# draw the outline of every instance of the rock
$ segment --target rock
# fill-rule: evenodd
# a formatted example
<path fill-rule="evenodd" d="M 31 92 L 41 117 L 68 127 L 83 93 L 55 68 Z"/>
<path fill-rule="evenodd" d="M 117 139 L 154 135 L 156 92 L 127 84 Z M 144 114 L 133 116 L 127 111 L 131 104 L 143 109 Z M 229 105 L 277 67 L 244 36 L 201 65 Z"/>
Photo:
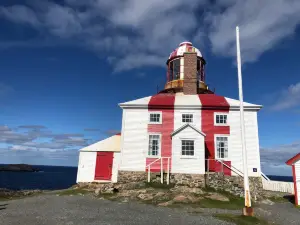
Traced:
<path fill-rule="evenodd" d="M 268 199 L 265 199 L 261 201 L 262 204 L 273 205 L 274 205 L 274 202 Z"/>
<path fill-rule="evenodd" d="M 102 192 L 100 193 L 105 194 L 111 194 L 115 193 L 115 189 L 113 188 L 106 188 L 100 191 Z"/>
<path fill-rule="evenodd" d="M 205 197 L 213 200 L 224 201 L 229 201 L 229 198 L 225 196 L 218 193 L 210 193 Z"/>
<path fill-rule="evenodd" d="M 168 202 L 159 203 L 158 206 L 166 207 L 171 205 L 174 203 L 171 201 L 166 201 Z"/>
<path fill-rule="evenodd" d="M 189 202 L 189 201 L 188 197 L 187 197 L 183 195 L 178 195 L 174 197 L 173 201 L 177 203 L 185 203 Z"/>
<path fill-rule="evenodd" d="M 139 199 L 146 201 L 154 199 L 153 198 L 152 194 L 146 194 L 142 193 L 137 196 Z"/>
<path fill-rule="evenodd" d="M 202 194 L 203 194 L 203 193 L 202 189 L 194 187 L 195 188 L 191 188 L 186 186 L 177 186 L 171 189 L 169 190 L 173 192 L 187 193 Z"/>
<path fill-rule="evenodd" d="M 99 196 L 98 195 L 100 194 L 101 190 L 101 188 L 97 188 L 95 191 L 95 195 Z"/>

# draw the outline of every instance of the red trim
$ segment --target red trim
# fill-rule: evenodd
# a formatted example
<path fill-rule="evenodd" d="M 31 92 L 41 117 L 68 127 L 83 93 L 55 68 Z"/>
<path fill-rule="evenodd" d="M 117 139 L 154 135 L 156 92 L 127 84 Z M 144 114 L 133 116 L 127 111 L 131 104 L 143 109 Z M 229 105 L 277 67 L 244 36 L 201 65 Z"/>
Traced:
<path fill-rule="evenodd" d="M 148 132 L 156 132 L 161 134 L 161 157 L 172 157 L 172 140 L 170 135 L 174 130 L 174 112 L 175 94 L 158 94 L 151 97 L 148 106 L 148 111 L 162 111 L 162 124 L 148 124 Z M 151 171 L 155 172 L 160 171 L 160 161 L 151 165 Z M 152 162 L 158 158 L 146 158 L 146 166 Z M 166 171 L 167 167 L 167 159 L 163 159 L 163 167 Z M 170 160 L 170 170 L 171 168 L 171 159 Z"/>
<path fill-rule="evenodd" d="M 295 205 L 298 205 L 298 196 L 297 187 L 297 183 L 296 174 L 295 165 L 292 165 L 293 180 L 294 182 L 294 191 L 295 195 L 294 193 L 295 197 Z"/>
<path fill-rule="evenodd" d="M 295 162 L 296 161 L 300 160 L 300 153 L 299 153 L 293 157 L 286 162 L 286 164 L 292 166 Z"/>
<path fill-rule="evenodd" d="M 202 132 L 206 134 L 205 143 L 206 158 L 211 159 L 215 159 L 215 141 L 214 134 L 230 134 L 230 126 L 214 126 L 214 112 L 228 113 L 230 106 L 224 97 L 213 94 L 198 94 L 202 106 L 201 115 L 202 122 L 201 123 L 202 129 L 201 127 Z M 218 167 L 214 160 L 209 161 L 209 171 L 220 172 L 221 167 Z M 226 164 L 231 165 L 231 161 L 226 161 Z M 229 173 L 226 170 L 227 175 L 231 175 L 231 169 Z"/>
<path fill-rule="evenodd" d="M 120 133 L 116 133 L 118 134 L 114 134 L 120 136 L 122 134 Z"/>

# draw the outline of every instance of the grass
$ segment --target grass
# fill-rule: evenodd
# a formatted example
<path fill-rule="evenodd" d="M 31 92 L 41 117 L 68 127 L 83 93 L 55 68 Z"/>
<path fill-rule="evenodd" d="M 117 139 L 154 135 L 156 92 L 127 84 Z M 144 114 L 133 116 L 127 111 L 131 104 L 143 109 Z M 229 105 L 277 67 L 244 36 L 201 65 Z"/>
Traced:
<path fill-rule="evenodd" d="M 81 188 L 76 188 L 78 189 L 68 189 L 61 191 L 58 192 L 58 195 L 61 196 L 74 195 L 85 194 L 89 193 L 89 191 Z"/>
<path fill-rule="evenodd" d="M 267 221 L 260 219 L 256 217 L 245 216 L 241 215 L 223 214 L 217 214 L 213 216 L 217 218 L 217 219 L 225 221 L 234 223 L 238 225 L 268 225 L 269 223 Z"/>
<path fill-rule="evenodd" d="M 273 202 L 280 203 L 289 202 L 289 200 L 288 199 L 283 197 L 282 195 L 282 197 L 276 196 L 272 196 L 267 199 L 271 200 Z"/>
<path fill-rule="evenodd" d="M 198 201 L 200 202 L 192 204 L 194 207 L 207 208 L 212 208 L 227 209 L 231 210 L 242 209 L 244 206 L 244 199 L 240 198 L 229 199 L 231 200 L 229 201 L 222 201 L 205 198 L 202 199 Z"/>

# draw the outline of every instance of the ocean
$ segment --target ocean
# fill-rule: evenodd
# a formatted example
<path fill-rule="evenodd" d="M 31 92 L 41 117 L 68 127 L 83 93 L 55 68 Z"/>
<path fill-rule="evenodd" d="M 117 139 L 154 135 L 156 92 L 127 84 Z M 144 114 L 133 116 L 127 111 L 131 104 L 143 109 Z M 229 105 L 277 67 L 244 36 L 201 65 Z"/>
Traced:
<path fill-rule="evenodd" d="M 0 172 L 0 188 L 5 188 L 13 190 L 32 190 L 36 189 L 45 190 L 52 190 L 65 189 L 70 187 L 76 183 L 77 167 L 50 166 L 34 165 L 33 167 L 42 170 L 39 172 Z"/>
<path fill-rule="evenodd" d="M 40 166 L 36 165 L 32 166 L 38 168 L 42 171 L 38 172 L 0 172 L 0 188 L 5 188 L 13 190 L 31 190 L 35 189 L 46 190 L 52 190 L 65 189 L 70 187 L 76 183 L 77 167 L 48 166 Z M 267 175 L 271 180 L 292 182 L 293 178 L 290 176 L 281 176 Z"/>

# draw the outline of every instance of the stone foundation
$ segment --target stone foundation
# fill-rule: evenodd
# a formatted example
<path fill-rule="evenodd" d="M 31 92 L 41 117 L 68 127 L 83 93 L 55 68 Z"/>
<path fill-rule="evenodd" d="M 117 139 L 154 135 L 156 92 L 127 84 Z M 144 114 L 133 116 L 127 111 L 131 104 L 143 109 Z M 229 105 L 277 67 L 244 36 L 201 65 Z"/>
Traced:
<path fill-rule="evenodd" d="M 143 182 L 147 181 L 147 174 L 146 172 L 128 171 L 118 171 L 118 183 L 124 183 L 139 182 Z"/>
<path fill-rule="evenodd" d="M 206 186 L 209 187 L 213 188 L 217 190 L 223 190 L 237 196 L 243 197 L 244 195 L 244 182 L 243 177 L 235 176 L 225 176 L 221 173 L 209 173 L 211 174 L 206 174 Z M 263 189 L 261 177 L 249 177 L 249 181 L 251 197 L 254 199 L 258 199 L 262 197 L 263 193 Z"/>
<path fill-rule="evenodd" d="M 201 174 L 171 174 L 170 177 L 170 183 L 180 186 L 186 186 L 192 188 L 204 188 L 205 186 L 205 175 Z"/>
<path fill-rule="evenodd" d="M 191 188 L 200 188 L 209 187 L 218 190 L 222 190 L 230 193 L 236 196 L 244 196 L 243 183 L 243 178 L 238 176 L 225 176 L 221 173 L 211 173 L 207 174 L 170 174 L 170 183 L 176 186 L 185 186 Z M 125 184 L 123 183 L 128 183 L 147 182 L 147 172 L 120 171 L 119 171 L 118 178 L 118 183 Z M 263 189 L 261 177 L 249 177 L 250 192 L 253 199 L 260 199 L 263 194 Z M 151 182 L 160 182 L 160 173 L 151 173 Z M 164 174 L 164 183 L 166 183 L 166 174 Z"/>

